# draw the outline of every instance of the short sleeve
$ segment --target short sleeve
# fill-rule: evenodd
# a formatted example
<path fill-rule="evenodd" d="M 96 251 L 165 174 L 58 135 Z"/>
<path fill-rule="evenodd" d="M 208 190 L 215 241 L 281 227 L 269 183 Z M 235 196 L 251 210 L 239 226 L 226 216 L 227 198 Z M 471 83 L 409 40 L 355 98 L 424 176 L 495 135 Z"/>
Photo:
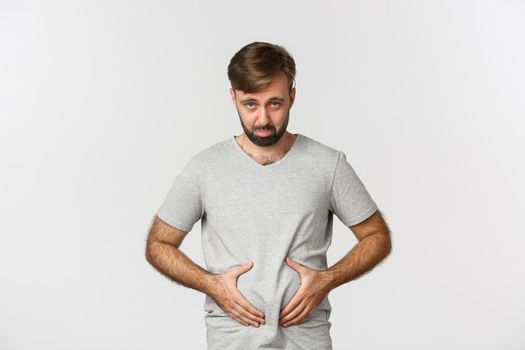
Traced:
<path fill-rule="evenodd" d="M 378 208 L 375 202 L 353 168 L 348 162 L 344 152 L 340 151 L 334 174 L 331 193 L 330 209 L 341 221 L 345 226 L 351 226 L 360 223 L 372 215 Z"/>
<path fill-rule="evenodd" d="M 157 212 L 158 217 L 173 227 L 186 232 L 190 232 L 194 225 L 203 215 L 203 209 L 201 197 L 201 188 L 199 172 L 199 166 L 193 156 L 180 173 L 175 178 L 169 191 Z"/>

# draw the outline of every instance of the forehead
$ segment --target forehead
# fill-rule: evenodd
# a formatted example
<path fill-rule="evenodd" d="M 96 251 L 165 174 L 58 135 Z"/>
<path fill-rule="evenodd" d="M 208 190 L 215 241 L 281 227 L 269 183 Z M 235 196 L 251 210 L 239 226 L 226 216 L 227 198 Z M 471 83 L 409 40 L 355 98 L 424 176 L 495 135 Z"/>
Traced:
<path fill-rule="evenodd" d="M 251 93 L 245 93 L 240 90 L 235 90 L 238 97 L 242 102 L 253 100 L 259 101 L 264 100 L 279 100 L 283 101 L 287 95 L 288 82 L 285 74 L 283 73 L 275 76 L 265 88 L 259 91 Z"/>

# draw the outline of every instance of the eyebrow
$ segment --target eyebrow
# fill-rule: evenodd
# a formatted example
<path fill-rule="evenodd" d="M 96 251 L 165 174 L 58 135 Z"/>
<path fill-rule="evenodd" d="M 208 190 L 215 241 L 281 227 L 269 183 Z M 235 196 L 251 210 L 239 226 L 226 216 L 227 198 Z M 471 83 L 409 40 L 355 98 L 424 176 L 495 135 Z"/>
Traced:
<path fill-rule="evenodd" d="M 284 98 L 279 97 L 275 96 L 269 99 L 269 101 L 277 101 L 284 102 Z M 254 101 L 257 102 L 257 100 L 253 98 L 248 98 L 240 101 L 241 103 L 254 102 Z"/>

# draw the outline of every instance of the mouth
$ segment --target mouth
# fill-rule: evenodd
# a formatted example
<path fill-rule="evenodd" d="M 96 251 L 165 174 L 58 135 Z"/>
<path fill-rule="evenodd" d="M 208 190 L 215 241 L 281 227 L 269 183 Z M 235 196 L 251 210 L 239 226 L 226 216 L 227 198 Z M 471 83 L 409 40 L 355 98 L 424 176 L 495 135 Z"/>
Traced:
<path fill-rule="evenodd" d="M 258 135 L 263 136 L 267 136 L 272 134 L 274 132 L 271 130 L 257 130 L 255 133 Z"/>

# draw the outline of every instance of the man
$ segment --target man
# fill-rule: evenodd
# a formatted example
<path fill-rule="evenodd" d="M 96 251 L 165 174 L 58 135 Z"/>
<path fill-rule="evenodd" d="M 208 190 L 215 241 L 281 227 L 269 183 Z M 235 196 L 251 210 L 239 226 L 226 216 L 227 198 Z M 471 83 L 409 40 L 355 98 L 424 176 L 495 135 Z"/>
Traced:
<path fill-rule="evenodd" d="M 162 273 L 178 283 L 206 294 L 205 303 L 208 349 L 257 349 L 332 350 L 329 291 L 369 271 L 391 252 L 390 232 L 374 201 L 342 152 L 299 133 L 292 134 L 287 131 L 290 110 L 295 98 L 295 61 L 283 47 L 256 41 L 244 47 L 232 57 L 228 70 L 231 98 L 237 110 L 244 133 L 232 136 L 195 154 L 175 179 L 155 218 L 149 234 L 146 252 L 147 260 Z M 359 243 L 335 265 L 327 268 L 326 252 L 331 242 L 333 213 L 356 235 Z M 185 236 L 201 219 L 203 250 L 207 271 L 193 262 L 178 248 Z"/>

